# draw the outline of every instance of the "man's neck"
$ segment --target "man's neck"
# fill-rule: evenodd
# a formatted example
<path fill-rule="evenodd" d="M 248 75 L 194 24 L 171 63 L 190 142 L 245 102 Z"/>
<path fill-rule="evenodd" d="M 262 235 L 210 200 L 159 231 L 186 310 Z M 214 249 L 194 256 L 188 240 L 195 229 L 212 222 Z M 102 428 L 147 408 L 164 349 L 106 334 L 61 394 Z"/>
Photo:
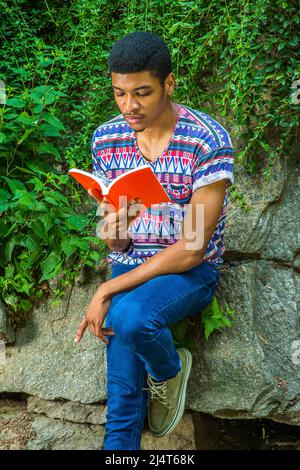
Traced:
<path fill-rule="evenodd" d="M 162 114 L 159 119 L 155 124 L 155 127 L 148 127 L 142 132 L 137 132 L 138 139 L 140 140 L 146 141 L 150 144 L 162 140 L 168 133 L 172 131 L 176 122 L 177 116 L 177 109 L 175 103 L 170 101 L 169 105 L 166 109 Z"/>

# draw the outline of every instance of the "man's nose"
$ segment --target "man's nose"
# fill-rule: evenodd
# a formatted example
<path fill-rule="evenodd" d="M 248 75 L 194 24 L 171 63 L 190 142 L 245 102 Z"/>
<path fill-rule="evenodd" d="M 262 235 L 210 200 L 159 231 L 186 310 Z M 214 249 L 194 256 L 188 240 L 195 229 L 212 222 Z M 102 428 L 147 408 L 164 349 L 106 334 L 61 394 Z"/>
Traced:
<path fill-rule="evenodd" d="M 125 104 L 124 106 L 125 110 L 125 114 L 133 114 L 138 111 L 139 106 L 135 99 L 129 95 L 125 98 Z"/>

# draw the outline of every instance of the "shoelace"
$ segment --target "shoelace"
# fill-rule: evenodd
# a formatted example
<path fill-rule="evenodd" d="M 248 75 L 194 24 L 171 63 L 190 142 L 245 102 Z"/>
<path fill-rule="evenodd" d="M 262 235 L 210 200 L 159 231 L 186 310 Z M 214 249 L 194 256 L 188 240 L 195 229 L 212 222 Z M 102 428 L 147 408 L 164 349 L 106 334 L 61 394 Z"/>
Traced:
<path fill-rule="evenodd" d="M 143 390 L 149 390 L 151 395 L 150 400 L 156 399 L 165 406 L 170 407 L 170 406 L 166 400 L 167 398 L 167 385 L 165 381 L 161 382 L 155 382 L 154 379 L 153 380 L 151 376 L 148 376 L 147 381 L 149 388 L 143 388 Z"/>

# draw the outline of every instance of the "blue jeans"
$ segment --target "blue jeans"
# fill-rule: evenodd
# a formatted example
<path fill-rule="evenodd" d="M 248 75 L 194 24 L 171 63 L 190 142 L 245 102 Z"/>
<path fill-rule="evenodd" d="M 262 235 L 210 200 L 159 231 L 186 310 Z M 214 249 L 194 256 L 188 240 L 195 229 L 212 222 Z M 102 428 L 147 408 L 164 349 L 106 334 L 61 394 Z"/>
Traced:
<path fill-rule="evenodd" d="M 211 303 L 220 275 L 218 269 L 205 262 L 182 273 L 160 275 L 134 288 L 115 295 L 112 300 L 105 322 L 104 326 L 111 326 L 116 335 L 107 337 L 109 343 L 106 347 L 107 371 L 107 409 L 105 435 L 103 450 L 139 450 L 147 407 L 148 391 L 142 389 L 148 385 L 146 381 L 148 373 L 159 382 L 175 377 L 181 368 L 180 358 L 173 341 L 173 337 L 168 325 L 187 317 L 197 315 L 207 306 Z M 113 264 L 111 279 L 127 272 L 136 267 L 119 264 Z"/>

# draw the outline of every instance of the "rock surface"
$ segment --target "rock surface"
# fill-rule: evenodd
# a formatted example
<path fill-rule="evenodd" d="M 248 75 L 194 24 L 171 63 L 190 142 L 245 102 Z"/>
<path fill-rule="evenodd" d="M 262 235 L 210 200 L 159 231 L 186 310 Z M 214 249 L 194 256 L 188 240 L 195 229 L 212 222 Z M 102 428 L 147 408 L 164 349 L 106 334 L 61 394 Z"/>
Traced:
<path fill-rule="evenodd" d="M 6 343 L 11 343 L 15 341 L 15 332 L 11 325 L 5 308 L 3 304 L 0 299 L 0 339 L 4 341 Z"/>

